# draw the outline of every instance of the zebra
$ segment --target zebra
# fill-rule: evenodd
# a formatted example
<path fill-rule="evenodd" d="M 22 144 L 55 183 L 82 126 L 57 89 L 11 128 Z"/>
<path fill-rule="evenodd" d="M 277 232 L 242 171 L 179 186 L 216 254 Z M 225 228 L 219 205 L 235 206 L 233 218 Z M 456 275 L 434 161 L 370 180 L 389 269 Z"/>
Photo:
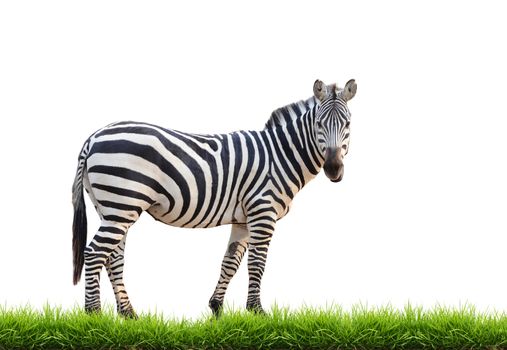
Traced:
<path fill-rule="evenodd" d="M 350 115 L 347 102 L 355 96 L 358 87 L 352 78 L 341 89 L 335 84 L 327 85 L 319 80 L 315 81 L 311 98 L 275 110 L 262 131 L 240 131 L 227 134 L 193 134 L 164 128 L 146 123 L 125 121 L 111 124 L 95 132 L 85 141 L 78 158 L 78 165 L 72 191 L 72 200 L 74 209 L 72 246 L 73 250 L 73 285 L 79 283 L 84 265 L 85 275 L 85 311 L 98 313 L 101 309 L 99 278 L 101 269 L 105 266 L 114 291 L 118 313 L 124 317 L 137 318 L 136 314 L 128 297 L 123 280 L 124 257 L 127 232 L 144 211 L 155 219 L 171 226 L 193 228 L 203 228 L 232 224 L 230 238 L 222 261 L 219 279 L 208 304 L 215 316 L 220 314 L 228 285 L 239 267 L 244 254 L 248 249 L 248 295 L 246 305 L 247 310 L 264 313 L 260 297 L 261 283 L 269 246 L 277 221 L 287 214 L 294 196 L 323 169 L 327 177 L 333 182 L 341 182 L 344 172 L 343 158 L 349 151 Z M 101 219 L 100 227 L 87 246 L 87 222 L 83 188 L 86 190 Z"/>

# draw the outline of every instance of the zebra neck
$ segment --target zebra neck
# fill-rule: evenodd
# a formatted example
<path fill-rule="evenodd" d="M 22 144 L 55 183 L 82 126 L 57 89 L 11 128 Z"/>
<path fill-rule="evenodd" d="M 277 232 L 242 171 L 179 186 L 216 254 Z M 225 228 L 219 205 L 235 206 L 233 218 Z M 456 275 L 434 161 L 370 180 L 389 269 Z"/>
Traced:
<path fill-rule="evenodd" d="M 284 174 L 283 179 L 290 182 L 293 194 L 298 191 L 318 174 L 322 167 L 324 162 L 324 157 L 318 146 L 314 124 L 314 111 L 312 108 L 302 116 L 285 125 L 271 129 L 266 130 L 271 141 L 272 164 L 277 167 L 280 174 Z"/>

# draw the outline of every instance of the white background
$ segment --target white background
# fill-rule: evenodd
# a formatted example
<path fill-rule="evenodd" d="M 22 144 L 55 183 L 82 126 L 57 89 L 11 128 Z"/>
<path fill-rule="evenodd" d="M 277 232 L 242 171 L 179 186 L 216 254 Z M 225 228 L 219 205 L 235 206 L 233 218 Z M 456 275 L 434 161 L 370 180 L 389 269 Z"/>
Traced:
<path fill-rule="evenodd" d="M 355 77 L 359 90 L 349 105 L 352 113 L 351 149 L 345 161 L 345 178 L 340 184 L 332 184 L 322 173 L 296 197 L 290 214 L 277 225 L 264 277 L 262 299 L 266 308 L 275 303 L 296 308 L 304 304 L 318 307 L 336 303 L 347 308 L 356 303 L 402 307 L 408 302 L 422 306 L 474 304 L 482 310 L 507 311 L 507 182 L 506 32 L 505 10 L 493 2 L 386 2 L 258 1 L 247 4 L 235 1 L 135 2 L 31 2 L 15 1 L 0 4 L 0 302 L 7 306 L 53 304 L 70 308 L 84 303 L 84 285 L 72 286 L 71 230 L 72 212 L 70 192 L 81 144 L 93 131 L 115 120 L 139 120 L 186 131 L 208 133 L 262 128 L 273 109 L 310 96 L 315 78 L 342 84 Z M 140 311 L 157 311 L 169 315 L 196 317 L 207 311 L 207 303 L 218 278 L 220 264 L 229 235 L 229 227 L 195 230 L 168 227 L 145 215 L 130 229 L 126 252 L 126 283 L 133 305 Z M 231 284 L 225 301 L 239 308 L 246 304 L 247 274 L 245 263 Z M 99 223 L 92 206 L 88 206 L 89 240 Z M 103 300 L 114 303 L 111 287 L 104 273 L 102 283 Z"/>

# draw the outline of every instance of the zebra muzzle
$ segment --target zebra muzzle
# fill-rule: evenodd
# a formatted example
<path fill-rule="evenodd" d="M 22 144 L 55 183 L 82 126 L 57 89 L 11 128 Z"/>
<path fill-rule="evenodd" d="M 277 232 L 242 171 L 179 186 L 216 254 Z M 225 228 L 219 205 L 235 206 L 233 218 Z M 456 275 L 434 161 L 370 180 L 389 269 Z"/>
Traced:
<path fill-rule="evenodd" d="M 326 175 L 332 182 L 339 182 L 342 180 L 344 172 L 344 166 L 339 153 L 339 149 L 337 148 L 335 149 L 327 149 L 326 151 L 325 160 L 323 168 Z"/>

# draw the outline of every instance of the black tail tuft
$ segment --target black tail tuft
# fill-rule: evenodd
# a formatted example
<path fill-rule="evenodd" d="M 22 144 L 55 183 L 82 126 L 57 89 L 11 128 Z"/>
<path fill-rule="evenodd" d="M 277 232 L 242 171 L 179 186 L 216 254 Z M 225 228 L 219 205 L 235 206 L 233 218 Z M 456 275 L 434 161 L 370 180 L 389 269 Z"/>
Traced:
<path fill-rule="evenodd" d="M 79 162 L 77 171 L 72 190 L 72 201 L 74 209 L 72 246 L 73 252 L 73 264 L 74 268 L 73 275 L 73 282 L 75 286 L 79 281 L 81 276 L 84 263 L 84 251 L 86 246 L 87 234 L 87 224 L 86 209 L 83 191 L 83 182 L 84 170 L 86 162 L 86 153 L 83 156 L 79 158 Z"/>
<path fill-rule="evenodd" d="M 84 251 L 86 246 L 87 234 L 87 225 L 86 208 L 82 188 L 82 186 L 79 191 L 77 203 L 74 203 L 73 235 L 72 243 L 73 253 L 73 264 L 74 268 L 73 277 L 73 282 L 75 286 L 78 283 L 80 279 L 84 263 Z"/>

